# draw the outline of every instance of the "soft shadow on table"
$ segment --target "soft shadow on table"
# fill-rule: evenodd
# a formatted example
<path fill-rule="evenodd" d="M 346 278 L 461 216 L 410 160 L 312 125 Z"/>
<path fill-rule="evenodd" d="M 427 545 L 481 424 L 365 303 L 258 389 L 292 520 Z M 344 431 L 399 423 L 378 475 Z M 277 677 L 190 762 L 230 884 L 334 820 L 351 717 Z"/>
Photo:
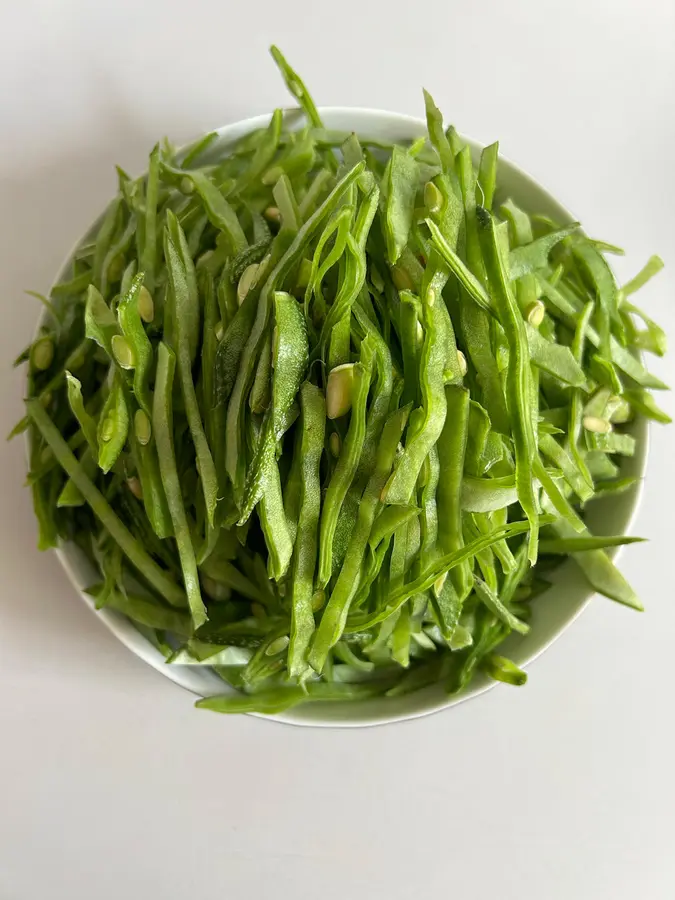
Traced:
<path fill-rule="evenodd" d="M 0 271 L 0 531 L 0 652 L 20 660 L 29 654 L 32 666 L 96 678 L 98 674 L 108 678 L 113 664 L 122 676 L 135 677 L 143 664 L 125 649 L 90 612 L 73 589 L 53 552 L 41 553 L 36 549 L 36 531 L 30 491 L 24 487 L 26 471 L 24 440 L 22 436 L 7 443 L 4 438 L 23 413 L 24 369 L 12 370 L 11 362 L 30 340 L 41 308 L 38 302 L 23 293 L 26 288 L 46 292 L 65 256 L 111 197 L 117 184 L 112 162 L 128 163 L 134 171 L 141 170 L 144 158 L 154 140 L 115 106 L 98 117 L 99 129 L 73 135 L 73 151 L 53 153 L 48 143 L 36 163 L 0 171 L 0 243 L 4 263 Z"/>

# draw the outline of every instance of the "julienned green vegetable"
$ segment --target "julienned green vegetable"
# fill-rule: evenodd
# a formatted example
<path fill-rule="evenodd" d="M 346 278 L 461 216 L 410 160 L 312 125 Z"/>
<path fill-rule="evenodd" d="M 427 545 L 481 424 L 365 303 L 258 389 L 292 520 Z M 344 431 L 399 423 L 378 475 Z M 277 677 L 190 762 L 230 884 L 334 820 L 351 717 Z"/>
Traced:
<path fill-rule="evenodd" d="M 274 47 L 273 57 L 307 117 L 304 128 L 289 132 L 278 109 L 267 126 L 244 137 L 228 156 L 219 155 L 217 135 L 208 135 L 181 155 L 164 141 L 151 152 L 148 174 L 135 180 L 125 175 L 93 241 L 77 251 L 67 280 L 53 288 L 36 341 L 16 359 L 29 364 L 28 414 L 12 433 L 30 428 L 30 482 L 42 548 L 73 540 L 101 573 L 90 595 L 125 614 L 174 663 L 210 666 L 237 691 L 197 703 L 220 712 L 279 712 L 301 702 L 395 697 L 440 681 L 450 694 L 464 688 L 477 670 L 507 684 L 524 684 L 527 675 L 494 650 L 511 632 L 528 633 L 532 599 L 547 585 L 539 570 L 571 556 L 596 591 L 638 610 L 641 605 L 604 550 L 637 538 L 593 536 L 582 519 L 586 503 L 632 484 L 619 473 L 621 457 L 636 450 L 627 428 L 634 415 L 669 422 L 648 390 L 666 387 L 643 367 L 640 350 L 663 355 L 666 335 L 629 297 L 663 266 L 656 256 L 621 290 L 602 254 L 612 247 L 588 240 L 577 227 L 530 216 L 500 191 L 497 143 L 484 150 L 478 167 L 425 91 L 429 139 L 390 147 L 327 131 L 302 80 Z"/>

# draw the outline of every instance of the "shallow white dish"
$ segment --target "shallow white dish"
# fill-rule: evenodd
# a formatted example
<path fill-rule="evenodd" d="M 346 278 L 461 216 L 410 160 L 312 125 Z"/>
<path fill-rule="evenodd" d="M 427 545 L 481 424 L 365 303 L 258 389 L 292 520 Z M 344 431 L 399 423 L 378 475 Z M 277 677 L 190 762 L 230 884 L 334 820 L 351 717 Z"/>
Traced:
<path fill-rule="evenodd" d="M 377 698 L 357 703 L 309 703 L 270 718 L 290 724 L 321 726 L 357 727 L 411 719 L 450 707 L 483 693 L 497 684 L 479 673 L 464 692 L 449 698 L 440 684 L 400 698 Z M 532 631 L 525 637 L 511 636 L 505 645 L 507 654 L 519 666 L 526 667 L 572 623 L 594 595 L 575 564 L 569 560 L 552 574 L 553 586 L 533 604 Z M 199 696 L 222 694 L 230 689 L 207 667 L 167 665 L 163 657 L 124 616 L 111 609 L 102 609 L 96 614 L 130 650 L 175 683 Z M 426 133 L 425 122 L 414 118 L 384 111 L 338 107 L 321 109 L 320 113 L 328 129 L 352 131 L 373 139 L 388 141 L 407 141 Z M 574 221 L 570 213 L 536 182 L 513 164 L 499 157 L 497 201 L 511 197 L 528 212 L 548 215 L 562 223 Z M 590 505 L 587 516 L 591 529 L 598 534 L 622 534 L 628 532 L 639 502 L 641 486 L 639 480 L 632 490 Z M 81 551 L 75 545 L 66 545 L 55 551 L 71 581 L 89 607 L 94 609 L 94 602 L 82 590 L 101 578 Z M 268 123 L 269 115 L 263 115 L 226 126 L 218 130 L 219 139 L 210 152 L 220 153 L 247 133 Z M 637 440 L 637 454 L 622 465 L 622 474 L 641 477 L 645 470 L 648 446 L 647 422 L 641 419 L 634 422 L 633 433 Z M 305 121 L 295 108 L 286 114 L 286 123 L 292 128 Z M 56 283 L 69 277 L 71 253 L 56 277 Z M 465 137 L 475 155 L 482 146 Z M 88 239 L 95 225 L 82 240 Z"/>

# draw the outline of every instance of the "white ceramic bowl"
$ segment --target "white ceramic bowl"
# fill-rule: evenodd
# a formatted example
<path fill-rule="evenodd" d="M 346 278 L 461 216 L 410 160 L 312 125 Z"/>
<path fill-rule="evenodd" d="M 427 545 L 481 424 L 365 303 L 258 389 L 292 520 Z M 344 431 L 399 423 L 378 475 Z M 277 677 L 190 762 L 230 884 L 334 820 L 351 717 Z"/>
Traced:
<path fill-rule="evenodd" d="M 448 708 L 486 691 L 496 683 L 479 673 L 461 695 L 448 697 L 440 684 L 400 698 L 378 698 L 357 703 L 309 703 L 272 717 L 278 721 L 297 725 L 356 727 L 411 719 Z M 533 604 L 532 629 L 526 637 L 510 636 L 504 650 L 520 667 L 526 667 L 566 629 L 589 602 L 593 593 L 572 561 L 568 561 L 552 574 L 553 586 Z M 205 696 L 222 693 L 229 688 L 207 667 L 167 665 L 163 657 L 124 616 L 111 609 L 103 609 L 96 614 L 126 646 L 167 678 L 196 695 Z M 407 141 L 426 133 L 425 123 L 418 119 L 384 111 L 348 108 L 326 108 L 319 110 L 327 128 L 356 132 L 360 135 L 387 141 Z M 546 214 L 563 223 L 574 221 L 570 213 L 527 174 L 502 157 L 499 162 L 497 199 L 502 202 L 509 196 L 528 212 Z M 630 490 L 613 498 L 590 504 L 588 518 L 591 529 L 598 534 L 621 534 L 629 530 L 640 496 L 639 482 Z M 100 578 L 82 552 L 74 545 L 65 545 L 56 551 L 67 574 L 87 605 L 94 610 L 92 599 L 82 590 Z M 219 140 L 212 148 L 211 153 L 220 153 L 247 133 L 268 123 L 270 116 L 264 115 L 219 128 Z M 636 456 L 625 461 L 621 474 L 643 476 L 647 455 L 647 424 L 639 419 L 632 430 L 638 441 Z M 296 109 L 286 112 L 285 120 L 289 127 L 297 127 L 304 121 Z M 57 282 L 69 277 L 71 253 L 57 276 Z M 465 137 L 476 156 L 482 146 Z M 87 241 L 98 223 L 94 224 L 82 241 Z"/>

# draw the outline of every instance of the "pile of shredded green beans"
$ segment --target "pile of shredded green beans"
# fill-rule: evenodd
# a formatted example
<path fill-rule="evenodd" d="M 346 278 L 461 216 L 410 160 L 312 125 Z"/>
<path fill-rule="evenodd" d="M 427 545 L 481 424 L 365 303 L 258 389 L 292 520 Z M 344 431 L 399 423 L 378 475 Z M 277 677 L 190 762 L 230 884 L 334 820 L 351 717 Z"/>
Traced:
<path fill-rule="evenodd" d="M 583 520 L 586 503 L 630 487 L 620 462 L 636 450 L 628 425 L 637 416 L 668 422 L 648 391 L 666 387 L 643 367 L 641 353 L 665 353 L 665 334 L 630 298 L 663 264 L 656 256 L 620 290 L 604 257 L 618 249 L 528 211 L 500 192 L 497 143 L 485 148 L 477 161 L 425 92 L 428 135 L 405 147 L 327 131 L 306 88 L 275 47 L 271 50 L 286 83 L 305 113 L 305 126 L 290 132 L 280 110 L 223 156 L 214 132 L 180 153 L 165 141 L 151 151 L 148 174 L 134 180 L 119 169 L 119 190 L 90 240 L 76 250 L 68 280 L 53 286 L 38 337 L 16 361 L 29 363 L 27 415 L 13 432 L 30 429 L 30 482 L 42 549 L 66 540 L 79 546 L 101 575 L 88 589 L 96 604 L 124 613 L 173 665 L 207 665 L 235 689 L 197 703 L 218 711 L 278 712 L 300 702 L 399 696 L 440 682 L 450 694 L 462 690 L 479 670 L 500 681 L 522 685 L 526 674 L 495 650 L 511 632 L 528 633 L 532 600 L 547 589 L 547 573 L 566 556 L 574 557 L 594 591 L 639 610 L 639 602 L 604 550 L 631 538 L 591 536 Z"/>

